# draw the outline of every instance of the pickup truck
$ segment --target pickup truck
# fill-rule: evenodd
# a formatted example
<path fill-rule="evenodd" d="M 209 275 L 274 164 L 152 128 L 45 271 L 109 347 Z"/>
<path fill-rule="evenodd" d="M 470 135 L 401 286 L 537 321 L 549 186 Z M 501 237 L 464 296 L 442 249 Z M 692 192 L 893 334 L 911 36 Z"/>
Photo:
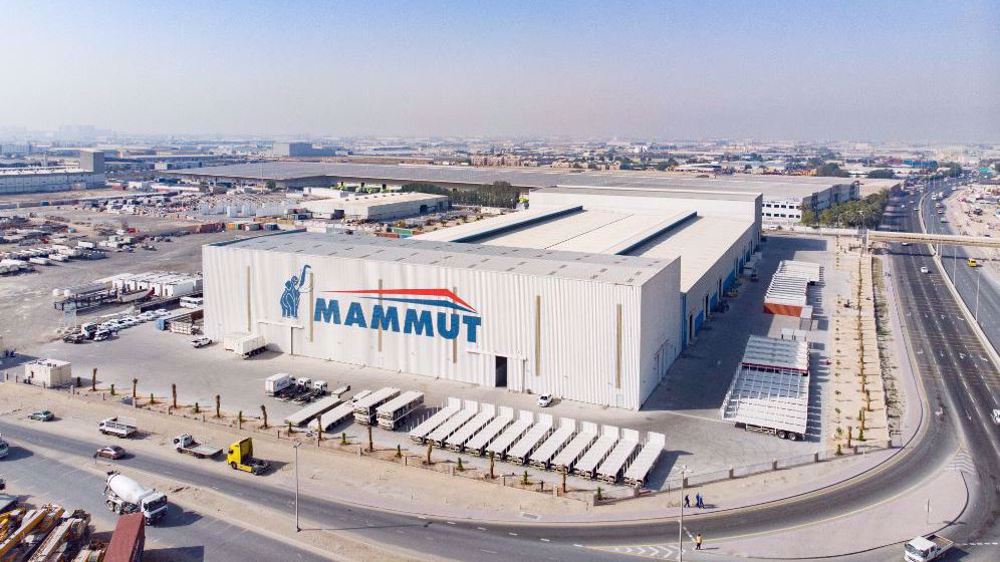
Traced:
<path fill-rule="evenodd" d="M 137 427 L 133 421 L 127 420 L 118 417 L 114 417 L 103 420 L 99 423 L 99 429 L 102 434 L 109 435 L 114 435 L 121 438 L 127 438 L 132 436 L 138 431 Z"/>
<path fill-rule="evenodd" d="M 192 435 L 184 433 L 177 436 L 172 440 L 176 451 L 180 453 L 184 453 L 189 454 L 198 458 L 213 458 L 221 453 L 222 449 L 199 443 L 194 439 Z"/>
<path fill-rule="evenodd" d="M 936 534 L 932 534 L 924 536 L 919 536 L 906 543 L 904 559 L 908 562 L 928 562 L 938 559 L 954 545 L 953 541 Z"/>

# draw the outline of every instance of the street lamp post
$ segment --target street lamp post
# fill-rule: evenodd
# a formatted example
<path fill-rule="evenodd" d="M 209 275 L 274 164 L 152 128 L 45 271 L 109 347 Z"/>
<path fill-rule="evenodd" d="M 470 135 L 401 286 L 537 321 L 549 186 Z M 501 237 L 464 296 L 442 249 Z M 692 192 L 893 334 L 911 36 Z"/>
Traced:
<path fill-rule="evenodd" d="M 294 453 L 295 477 L 295 529 L 297 533 L 301 531 L 299 520 L 299 476 L 298 449 L 300 444 L 297 440 L 293 445 Z"/>
<path fill-rule="evenodd" d="M 680 509 L 680 513 L 678 533 L 678 562 L 683 562 L 683 531 L 685 490 L 687 466 L 683 464 L 681 471 L 681 486 Z"/>

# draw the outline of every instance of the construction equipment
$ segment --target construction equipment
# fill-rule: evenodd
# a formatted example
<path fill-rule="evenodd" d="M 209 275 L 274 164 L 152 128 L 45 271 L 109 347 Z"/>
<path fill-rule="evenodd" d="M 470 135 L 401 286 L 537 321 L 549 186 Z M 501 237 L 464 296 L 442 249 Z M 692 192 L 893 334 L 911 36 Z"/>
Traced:
<path fill-rule="evenodd" d="M 151 525 L 166 515 L 167 509 L 167 495 L 150 488 L 146 488 L 133 479 L 114 471 L 108 473 L 105 490 L 106 504 L 110 511 L 121 514 L 139 512 L 143 514 L 147 525 Z"/>

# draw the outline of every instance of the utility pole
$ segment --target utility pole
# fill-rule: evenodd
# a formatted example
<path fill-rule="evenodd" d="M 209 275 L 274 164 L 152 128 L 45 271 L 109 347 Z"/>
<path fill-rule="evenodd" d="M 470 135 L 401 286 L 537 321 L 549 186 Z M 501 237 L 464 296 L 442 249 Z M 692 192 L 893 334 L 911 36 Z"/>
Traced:
<path fill-rule="evenodd" d="M 299 520 L 299 473 L 298 450 L 300 443 L 296 440 L 293 445 L 294 453 L 295 477 L 295 529 L 297 533 L 301 531 Z"/>

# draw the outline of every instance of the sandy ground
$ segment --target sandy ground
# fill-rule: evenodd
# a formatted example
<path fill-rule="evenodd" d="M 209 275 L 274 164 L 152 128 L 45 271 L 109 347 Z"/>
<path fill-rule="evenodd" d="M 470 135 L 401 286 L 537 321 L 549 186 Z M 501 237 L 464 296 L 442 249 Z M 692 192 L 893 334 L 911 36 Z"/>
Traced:
<path fill-rule="evenodd" d="M 677 506 L 681 496 L 676 493 L 663 493 L 594 507 L 584 500 L 553 496 L 550 485 L 545 493 L 516 487 L 510 478 L 504 487 L 499 479 L 491 482 L 482 479 L 483 472 L 455 473 L 454 464 L 437 452 L 432 453 L 436 464 L 430 469 L 420 467 L 423 451 L 409 455 L 405 466 L 391 448 L 380 447 L 379 460 L 357 452 L 366 441 L 363 435 L 353 434 L 347 447 L 340 445 L 338 439 L 328 439 L 318 448 L 313 440 L 301 436 L 300 463 L 307 483 L 304 493 L 370 507 L 448 518 L 523 522 L 543 520 L 577 521 L 668 516 L 665 509 Z M 115 414 L 135 418 L 145 438 L 123 442 L 130 451 L 177 458 L 169 441 L 174 435 L 188 431 L 201 441 L 223 447 L 244 436 L 253 435 L 256 454 L 278 467 L 275 471 L 259 478 L 260 484 L 294 488 L 292 440 L 275 429 L 261 430 L 257 421 L 246 421 L 242 432 L 235 427 L 236 421 L 231 417 L 215 422 L 212 412 L 195 416 L 190 408 L 183 408 L 175 415 L 127 406 L 101 392 L 92 395 L 84 389 L 78 395 L 12 383 L 0 384 L 0 411 L 6 420 L 21 424 L 29 411 L 45 408 L 55 412 L 60 421 L 50 424 L 32 424 L 34 428 L 51 429 L 67 436 L 94 439 L 98 421 Z M 690 495 L 700 491 L 714 507 L 726 507 L 763 500 L 763 496 L 799 493 L 818 483 L 832 483 L 861 468 L 884 459 L 882 453 L 847 457 L 827 462 L 689 488 Z M 234 478 L 248 478 L 245 474 L 232 472 L 224 463 L 184 458 L 190 462 L 200 462 L 206 468 Z M 335 464 L 335 474 L 326 469 Z"/>

